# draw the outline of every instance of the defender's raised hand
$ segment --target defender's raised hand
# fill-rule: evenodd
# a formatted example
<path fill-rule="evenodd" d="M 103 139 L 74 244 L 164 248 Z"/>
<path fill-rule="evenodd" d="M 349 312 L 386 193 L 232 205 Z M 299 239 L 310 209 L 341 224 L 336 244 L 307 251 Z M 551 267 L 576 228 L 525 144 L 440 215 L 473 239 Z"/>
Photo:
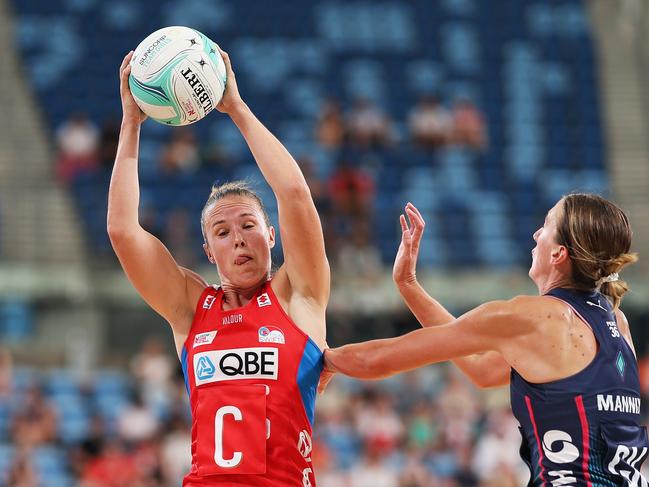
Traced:
<path fill-rule="evenodd" d="M 410 201 L 405 208 L 405 214 L 400 214 L 400 222 L 402 230 L 402 238 L 393 267 L 393 279 L 397 286 L 411 283 L 416 281 L 416 267 L 420 244 L 425 226 L 425 222 L 419 211 Z"/>

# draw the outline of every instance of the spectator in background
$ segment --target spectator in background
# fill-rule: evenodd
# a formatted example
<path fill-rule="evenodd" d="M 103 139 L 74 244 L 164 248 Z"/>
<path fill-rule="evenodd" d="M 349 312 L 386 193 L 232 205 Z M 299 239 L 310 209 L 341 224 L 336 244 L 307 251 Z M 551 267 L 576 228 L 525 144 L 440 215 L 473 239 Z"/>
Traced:
<path fill-rule="evenodd" d="M 383 265 L 381 259 L 380 253 L 371 239 L 369 225 L 367 220 L 362 220 L 351 226 L 351 236 L 342 241 L 336 254 L 336 271 L 334 274 L 334 279 L 344 282 L 349 280 L 360 281 L 370 284 L 378 282 L 383 274 Z"/>
<path fill-rule="evenodd" d="M 73 180 L 75 176 L 81 172 L 94 171 L 97 167 L 98 161 L 99 133 L 97 128 L 84 113 L 79 112 L 72 115 L 56 132 L 56 140 L 58 152 L 57 175 L 60 181 L 66 184 Z"/>
<path fill-rule="evenodd" d="M 135 463 L 135 458 L 127 454 L 121 444 L 115 441 L 109 441 L 102 446 L 99 455 L 87 463 L 81 475 L 80 487 L 115 487 L 132 486 L 137 485 L 138 473 L 137 467 Z"/>
<path fill-rule="evenodd" d="M 392 124 L 388 116 L 373 103 L 369 100 L 364 98 L 360 98 L 356 100 L 347 122 L 351 143 L 362 148 L 370 149 L 388 146 L 392 141 Z"/>
<path fill-rule="evenodd" d="M 147 405 L 144 403 L 141 391 L 137 390 L 133 395 L 132 402 L 122 413 L 119 417 L 118 422 L 118 428 L 120 437 L 129 442 L 133 443 L 147 440 L 153 437 L 157 430 L 159 425 L 158 419 Z"/>
<path fill-rule="evenodd" d="M 378 393 L 368 389 L 362 403 L 362 407 L 358 411 L 356 419 L 356 426 L 357 430 L 364 440 L 366 448 L 375 452 L 388 454 L 392 452 L 400 442 L 404 434 L 404 426 L 402 421 L 395 409 L 393 404 L 392 397 L 386 393 Z"/>
<path fill-rule="evenodd" d="M 319 144 L 328 149 L 335 149 L 341 146 L 344 141 L 345 135 L 345 126 L 341 110 L 339 104 L 333 100 L 327 100 L 321 107 L 316 126 L 315 133 L 315 137 Z"/>
<path fill-rule="evenodd" d="M 169 393 L 172 386 L 172 378 L 175 371 L 175 364 L 172 359 L 166 351 L 161 339 L 157 336 L 150 336 L 145 341 L 140 352 L 134 358 L 131 364 L 131 368 L 134 375 L 138 380 L 140 384 L 144 402 L 156 410 L 166 410 L 169 402 Z"/>
<path fill-rule="evenodd" d="M 371 212 L 375 190 L 375 186 L 373 178 L 369 172 L 359 167 L 355 167 L 346 159 L 341 159 L 336 170 L 332 175 L 329 181 L 329 193 L 333 201 L 334 209 L 340 214 L 354 218 L 366 218 Z"/>
<path fill-rule="evenodd" d="M 508 408 L 504 407 L 491 413 L 487 418 L 486 429 L 480 436 L 475 447 L 472 461 L 473 471 L 477 473 L 483 481 L 487 481 L 496 472 L 503 470 L 518 472 L 520 477 L 519 482 L 513 485 L 521 485 L 529 473 L 519 458 L 506 452 L 513 452 L 520 446 L 521 440 L 516 421 L 510 413 Z"/>
<path fill-rule="evenodd" d="M 8 399 L 11 396 L 13 380 L 12 382 L 13 363 L 11 354 L 8 348 L 0 345 L 0 402 Z"/>
<path fill-rule="evenodd" d="M 199 149 L 195 135 L 191 128 L 187 127 L 179 127 L 173 130 L 171 139 L 167 146 L 162 150 L 161 163 L 163 172 L 170 175 L 180 173 L 191 173 L 197 170 L 200 164 Z"/>
<path fill-rule="evenodd" d="M 191 468 L 191 458 L 190 451 L 191 437 L 188 430 L 188 426 L 181 416 L 176 414 L 171 417 L 167 425 L 164 429 L 165 435 L 162 441 L 160 457 L 163 476 L 166 481 L 167 485 L 180 485 L 185 474 Z"/>
<path fill-rule="evenodd" d="M 26 391 L 23 401 L 19 406 L 18 411 L 14 417 L 11 427 L 13 443 L 26 446 L 37 446 L 43 444 L 51 443 L 57 438 L 57 416 L 55 411 L 51 404 L 46 400 L 40 387 L 35 385 Z"/>
<path fill-rule="evenodd" d="M 104 122 L 101 129 L 99 148 L 99 167 L 107 169 L 111 169 L 115 160 L 119 138 L 120 125 L 118 120 L 112 117 Z"/>
<path fill-rule="evenodd" d="M 379 448 L 368 448 L 364 453 L 360 461 L 353 466 L 349 473 L 350 483 L 350 487 L 399 487 L 399 483 L 397 473 L 385 463 L 384 456 Z"/>
<path fill-rule="evenodd" d="M 307 157 L 301 157 L 297 162 L 303 174 L 311 193 L 315 205 L 319 215 L 323 229 L 323 233 L 327 244 L 334 241 L 332 218 L 332 201 L 326 183 L 319 178 L 314 168 L 312 160 Z"/>
<path fill-rule="evenodd" d="M 411 110 L 408 116 L 408 126 L 412 141 L 421 148 L 432 150 L 448 144 L 451 140 L 453 125 L 453 120 L 447 109 L 442 106 L 436 96 L 429 95 L 421 98 L 417 105 Z"/>
<path fill-rule="evenodd" d="M 460 145 L 467 146 L 475 150 L 481 151 L 486 149 L 488 141 L 485 124 L 483 116 L 471 100 L 465 97 L 457 98 L 454 104 L 452 117 L 453 121 L 453 142 Z"/>
<path fill-rule="evenodd" d="M 194 237 L 197 232 L 192 227 L 192 220 L 187 210 L 183 208 L 175 208 L 169 212 L 166 219 L 163 237 L 163 240 L 179 264 L 185 267 L 191 268 L 198 265 L 197 259 L 197 255 Z"/>
<path fill-rule="evenodd" d="M 328 185 L 332 203 L 332 212 L 331 225 L 333 230 L 327 234 L 329 251 L 336 253 L 338 245 L 342 244 L 342 239 L 349 237 L 352 228 L 359 223 L 366 223 L 372 212 L 375 188 L 373 177 L 369 172 L 361 168 L 352 166 L 347 159 L 341 159 L 336 169 L 330 178 Z"/>
<path fill-rule="evenodd" d="M 5 485 L 12 487 L 38 487 L 40 484 L 39 479 L 32 465 L 26 452 L 19 452 L 15 457 L 9 470 Z"/>

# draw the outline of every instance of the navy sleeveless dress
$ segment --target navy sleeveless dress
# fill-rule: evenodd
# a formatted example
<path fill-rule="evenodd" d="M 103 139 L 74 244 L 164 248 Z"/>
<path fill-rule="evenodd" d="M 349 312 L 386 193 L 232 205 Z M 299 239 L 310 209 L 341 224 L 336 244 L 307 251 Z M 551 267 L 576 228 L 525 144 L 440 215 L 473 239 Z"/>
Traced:
<path fill-rule="evenodd" d="M 640 420 L 640 393 L 637 362 L 630 346 L 618 330 L 612 306 L 605 296 L 597 292 L 585 292 L 560 288 L 550 291 L 547 295 L 566 302 L 591 328 L 598 343 L 598 350 L 594 359 L 585 369 L 570 377 L 544 384 L 533 384 L 526 381 L 512 368 L 510 389 L 512 410 L 519 423 L 522 436 L 520 455 L 530 468 L 531 477 L 527 487 L 554 486 L 629 486 L 648 487 L 649 483 L 640 473 L 640 467 L 649 450 L 646 429 L 638 424 Z"/>

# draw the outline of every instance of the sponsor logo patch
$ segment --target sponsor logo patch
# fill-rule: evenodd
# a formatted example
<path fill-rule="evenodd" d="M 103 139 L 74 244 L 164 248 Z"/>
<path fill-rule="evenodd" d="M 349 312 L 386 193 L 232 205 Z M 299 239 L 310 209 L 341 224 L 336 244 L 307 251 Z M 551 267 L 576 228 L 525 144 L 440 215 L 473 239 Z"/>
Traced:
<path fill-rule="evenodd" d="M 202 308 L 210 310 L 216 298 L 212 295 L 208 295 L 205 299 Z"/>
<path fill-rule="evenodd" d="M 197 381 L 207 381 L 213 377 L 216 370 L 213 363 L 208 356 L 202 356 L 195 362 L 196 368 L 195 373 Z"/>
<path fill-rule="evenodd" d="M 193 361 L 197 386 L 207 383 L 245 379 L 260 379 L 277 380 L 279 368 L 279 354 L 277 348 L 269 347 L 255 347 L 251 348 L 243 348 L 202 352 L 195 355 Z"/>
<path fill-rule="evenodd" d="M 283 332 L 279 328 L 271 326 L 262 326 L 258 331 L 259 343 L 274 343 L 285 344 L 285 338 Z"/>
<path fill-rule="evenodd" d="M 206 332 L 195 335 L 193 344 L 193 348 L 196 348 L 198 346 L 210 344 L 212 343 L 217 333 L 217 329 L 213 331 Z"/>
<path fill-rule="evenodd" d="M 268 293 L 262 293 L 258 298 L 257 296 L 258 307 L 263 307 L 268 306 L 272 304 L 270 299 L 268 295 Z"/>

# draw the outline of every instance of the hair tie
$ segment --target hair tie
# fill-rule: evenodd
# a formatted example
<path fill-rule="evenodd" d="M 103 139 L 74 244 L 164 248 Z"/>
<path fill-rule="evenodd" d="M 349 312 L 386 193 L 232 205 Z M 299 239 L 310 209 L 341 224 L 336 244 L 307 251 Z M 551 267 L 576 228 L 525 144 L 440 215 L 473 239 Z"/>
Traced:
<path fill-rule="evenodd" d="M 619 275 L 617 272 L 613 272 L 607 276 L 600 278 L 596 283 L 597 287 L 599 288 L 602 284 L 610 282 L 614 282 L 619 280 Z"/>

